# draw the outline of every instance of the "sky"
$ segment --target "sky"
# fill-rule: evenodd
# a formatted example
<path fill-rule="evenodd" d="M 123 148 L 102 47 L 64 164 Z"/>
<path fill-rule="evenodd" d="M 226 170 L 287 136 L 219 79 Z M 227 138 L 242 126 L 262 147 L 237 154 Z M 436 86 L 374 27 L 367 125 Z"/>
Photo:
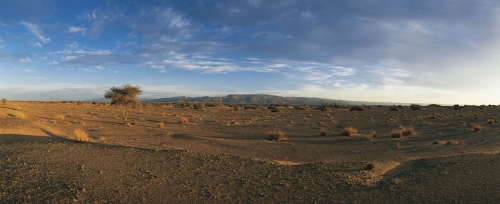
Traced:
<path fill-rule="evenodd" d="M 500 1 L 474 0 L 275 0 L 153 0 L 149 1 L 135 0 L 0 0 L 0 97 L 12 100 L 48 100 L 53 99 L 80 100 L 103 98 L 106 89 L 125 84 L 140 85 L 143 90 L 142 98 L 158 98 L 180 96 L 223 96 L 229 94 L 269 94 L 285 96 L 315 97 L 359 101 L 392 102 L 430 104 L 500 104 Z"/>

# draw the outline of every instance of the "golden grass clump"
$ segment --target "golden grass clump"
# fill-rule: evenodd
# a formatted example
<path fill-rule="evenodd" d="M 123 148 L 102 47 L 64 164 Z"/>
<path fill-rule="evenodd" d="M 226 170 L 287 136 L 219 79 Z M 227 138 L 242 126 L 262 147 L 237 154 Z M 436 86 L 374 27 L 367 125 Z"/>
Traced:
<path fill-rule="evenodd" d="M 25 113 L 19 112 L 15 114 L 15 117 L 20 119 L 24 119 L 27 117 L 23 114 Z"/>
<path fill-rule="evenodd" d="M 164 123 L 163 122 L 159 122 L 158 124 L 158 128 L 164 128 Z"/>
<path fill-rule="evenodd" d="M 285 134 L 281 131 L 279 130 L 275 130 L 277 131 L 272 131 L 268 133 L 268 136 L 267 140 L 272 141 L 281 141 L 286 140 Z"/>
<path fill-rule="evenodd" d="M 189 124 L 189 120 L 187 118 L 183 117 L 182 116 L 180 123 L 181 124 Z"/>
<path fill-rule="evenodd" d="M 342 130 L 341 135 L 343 136 L 347 136 L 352 137 L 356 135 L 357 133 L 358 135 L 358 131 L 355 127 L 351 126 L 350 127 L 346 127 Z"/>
<path fill-rule="evenodd" d="M 77 142 L 81 142 L 81 143 L 85 142 L 89 142 L 90 140 L 88 134 L 84 131 L 80 129 L 76 129 L 75 131 L 74 129 L 74 133 L 75 141 Z"/>
<path fill-rule="evenodd" d="M 375 136 L 376 138 L 376 130 L 372 130 L 368 135 L 367 133 L 364 137 L 366 142 L 367 141 L 372 141 Z"/>
<path fill-rule="evenodd" d="M 80 125 L 86 125 L 86 123 L 82 120 L 78 123 L 80 123 Z"/>
<path fill-rule="evenodd" d="M 62 121 L 66 118 L 64 117 L 66 116 L 62 115 L 59 114 L 55 116 L 56 120 L 61 121 Z"/>
<path fill-rule="evenodd" d="M 474 125 L 473 128 L 474 131 L 478 132 L 482 130 L 482 127 L 479 125 Z"/>
<path fill-rule="evenodd" d="M 401 125 L 399 127 L 391 132 L 391 137 L 394 138 L 403 138 L 405 136 L 416 135 L 414 127 L 410 125 L 411 126 L 406 127 Z"/>

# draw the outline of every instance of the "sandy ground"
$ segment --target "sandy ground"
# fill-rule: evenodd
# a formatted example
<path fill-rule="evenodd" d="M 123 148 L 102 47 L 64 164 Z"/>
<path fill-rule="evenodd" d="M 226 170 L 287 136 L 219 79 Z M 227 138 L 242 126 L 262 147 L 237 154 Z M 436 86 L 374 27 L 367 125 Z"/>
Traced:
<path fill-rule="evenodd" d="M 500 200 L 500 175 L 496 171 L 500 165 L 499 147 L 500 127 L 498 123 L 500 107 L 467 107 L 457 110 L 447 107 L 426 107 L 422 110 L 412 110 L 407 107 L 399 111 L 389 111 L 389 107 L 372 107 L 363 112 L 334 109 L 329 112 L 283 108 L 278 113 L 264 108 L 236 111 L 229 107 L 200 110 L 149 105 L 133 110 L 129 117 L 133 124 L 129 128 L 121 121 L 119 109 L 105 105 L 66 103 L 11 102 L 0 107 L 0 167 L 0 203 L 66 203 L 70 202 L 93 203 L 164 203 L 168 201 L 186 203 L 200 202 L 207 203 L 360 203 L 373 202 L 377 203 L 398 202 L 494 203 Z M 417 134 L 398 138 L 391 138 L 391 132 L 401 125 L 414 127 Z M 74 129 L 81 129 L 90 134 L 91 143 L 74 143 Z M 287 141 L 266 141 L 269 131 L 283 130 Z M 352 137 L 341 136 L 341 129 L 349 126 L 356 127 L 360 133 Z M 374 130 L 378 133 L 371 141 L 366 141 L 364 136 Z M 473 131 L 472 124 L 482 126 L 481 131 Z M 180 124 L 181 118 L 187 118 L 190 124 Z M 367 164 L 373 164 L 375 168 L 366 171 Z M 165 123 L 163 128 L 158 127 L 159 122 Z M 326 136 L 319 135 L 322 130 L 326 132 Z M 493 120 L 494 124 L 487 124 L 487 120 Z"/>

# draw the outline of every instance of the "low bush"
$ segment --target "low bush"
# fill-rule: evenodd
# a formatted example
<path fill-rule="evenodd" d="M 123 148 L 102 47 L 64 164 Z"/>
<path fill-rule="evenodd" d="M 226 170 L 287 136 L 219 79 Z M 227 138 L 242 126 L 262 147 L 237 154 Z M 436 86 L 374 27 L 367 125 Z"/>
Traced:
<path fill-rule="evenodd" d="M 358 130 L 355 127 L 351 126 L 350 127 L 346 127 L 342 130 L 341 135 L 343 136 L 347 136 L 352 137 L 358 134 Z"/>
<path fill-rule="evenodd" d="M 275 130 L 277 131 L 272 131 L 268 133 L 268 137 L 267 140 L 272 141 L 279 141 L 286 140 L 285 134 L 281 131 L 279 130 Z"/>

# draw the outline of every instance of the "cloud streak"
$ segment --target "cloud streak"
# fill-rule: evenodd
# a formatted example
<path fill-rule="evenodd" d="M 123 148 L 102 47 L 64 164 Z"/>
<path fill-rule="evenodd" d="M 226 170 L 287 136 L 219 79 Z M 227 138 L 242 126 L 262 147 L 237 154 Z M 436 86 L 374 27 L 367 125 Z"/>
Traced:
<path fill-rule="evenodd" d="M 38 25 L 28 22 L 27 22 L 24 21 L 20 23 L 25 26 L 31 33 L 44 43 L 46 43 L 50 42 L 50 38 L 48 38 L 44 37 L 42 33 L 43 33 L 41 29 L 40 29 Z"/>

